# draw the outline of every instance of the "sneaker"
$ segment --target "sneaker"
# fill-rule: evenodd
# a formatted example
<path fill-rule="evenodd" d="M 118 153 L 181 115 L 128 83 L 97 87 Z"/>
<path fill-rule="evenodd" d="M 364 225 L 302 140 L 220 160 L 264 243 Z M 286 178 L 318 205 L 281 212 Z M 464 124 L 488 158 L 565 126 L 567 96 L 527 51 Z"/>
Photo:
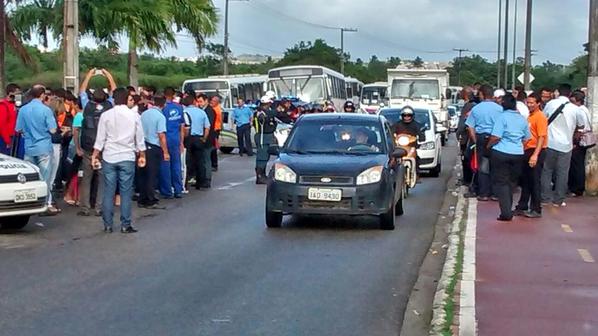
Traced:
<path fill-rule="evenodd" d="M 154 204 L 152 205 L 144 206 L 145 209 L 160 210 L 165 210 L 166 208 L 166 206 L 163 206 L 158 204 Z"/>
<path fill-rule="evenodd" d="M 491 199 L 488 197 L 484 197 L 481 196 L 477 197 L 477 200 L 481 202 L 487 202 Z"/>
<path fill-rule="evenodd" d="M 126 234 L 135 233 L 139 231 L 132 226 L 130 226 L 126 228 L 121 228 L 121 233 Z"/>
<path fill-rule="evenodd" d="M 113 228 L 111 227 L 105 227 L 104 229 L 104 233 L 113 233 Z"/>
<path fill-rule="evenodd" d="M 182 194 L 189 194 L 189 190 L 186 189 L 182 191 Z"/>
<path fill-rule="evenodd" d="M 539 213 L 535 211 L 529 211 L 525 213 L 525 217 L 530 218 L 540 218 L 542 217 L 541 213 Z"/>
<path fill-rule="evenodd" d="M 90 215 L 90 211 L 88 210 L 81 210 L 77 212 L 77 216 L 89 217 Z"/>
<path fill-rule="evenodd" d="M 518 209 L 514 209 L 513 212 L 513 216 L 516 216 L 521 217 L 526 215 L 526 211 Z"/>
<path fill-rule="evenodd" d="M 565 207 L 568 205 L 564 202 L 560 203 L 561 204 L 557 203 L 553 203 L 553 206 L 556 207 Z"/>
<path fill-rule="evenodd" d="M 511 218 L 507 217 L 499 216 L 497 219 L 497 221 L 508 222 L 512 221 L 512 216 Z"/>

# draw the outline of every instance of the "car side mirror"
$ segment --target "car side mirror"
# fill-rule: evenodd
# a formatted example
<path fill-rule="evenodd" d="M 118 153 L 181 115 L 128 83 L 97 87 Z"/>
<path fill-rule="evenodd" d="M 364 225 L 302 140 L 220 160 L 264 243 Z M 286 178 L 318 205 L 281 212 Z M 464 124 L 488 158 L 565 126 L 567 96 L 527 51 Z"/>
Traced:
<path fill-rule="evenodd" d="M 280 152 L 279 147 L 277 146 L 269 146 L 268 149 L 268 154 L 270 155 L 279 156 Z"/>
<path fill-rule="evenodd" d="M 407 155 L 407 151 L 405 149 L 401 148 L 396 148 L 391 155 L 394 158 L 398 159 L 402 158 Z"/>

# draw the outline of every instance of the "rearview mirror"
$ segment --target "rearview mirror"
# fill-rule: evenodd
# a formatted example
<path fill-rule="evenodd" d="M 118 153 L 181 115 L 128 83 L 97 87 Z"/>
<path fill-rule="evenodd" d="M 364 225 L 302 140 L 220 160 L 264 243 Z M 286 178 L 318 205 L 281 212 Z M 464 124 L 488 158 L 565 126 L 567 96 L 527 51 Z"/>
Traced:
<path fill-rule="evenodd" d="M 277 146 L 269 146 L 268 149 L 268 154 L 270 155 L 279 156 L 280 152 L 279 147 Z"/>
<path fill-rule="evenodd" d="M 405 149 L 401 148 L 396 148 L 391 155 L 394 159 L 395 158 L 399 159 L 407 155 L 407 151 Z"/>

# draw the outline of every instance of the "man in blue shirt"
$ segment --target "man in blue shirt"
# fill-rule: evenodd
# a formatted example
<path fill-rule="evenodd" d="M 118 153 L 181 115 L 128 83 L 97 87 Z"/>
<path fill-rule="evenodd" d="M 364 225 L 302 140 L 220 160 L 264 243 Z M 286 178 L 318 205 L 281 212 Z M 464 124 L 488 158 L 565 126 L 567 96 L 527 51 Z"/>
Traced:
<path fill-rule="evenodd" d="M 50 208 L 52 203 L 51 186 L 53 181 L 51 181 L 51 173 L 53 152 L 53 148 L 50 135 L 56 133 L 57 129 L 57 122 L 51 109 L 43 103 L 46 95 L 46 88 L 40 85 L 35 85 L 30 92 L 33 100 L 21 108 L 17 116 L 15 131 L 23 135 L 25 146 L 25 154 L 24 159 L 36 165 L 40 170 L 41 175 L 48 187 L 47 203 Z M 50 214 L 54 214 L 57 212 L 51 210 Z"/>
<path fill-rule="evenodd" d="M 478 92 L 481 102 L 472 108 L 471 112 L 465 123 L 469 127 L 468 131 L 472 143 L 475 144 L 478 158 L 478 162 L 480 166 L 477 173 L 477 192 L 478 200 L 483 201 L 488 201 L 492 193 L 489 164 L 489 159 L 490 153 L 487 147 L 488 140 L 493 129 L 496 119 L 502 114 L 503 108 L 492 100 L 493 94 L 493 88 L 487 85 L 482 85 Z M 470 195 L 475 197 L 472 193 Z"/>
<path fill-rule="evenodd" d="M 209 120 L 208 116 L 204 110 L 198 107 L 199 101 L 205 106 L 207 102 L 207 97 L 202 95 L 196 99 L 191 95 L 184 98 L 183 103 L 187 107 L 184 109 L 185 123 L 187 138 L 187 151 L 189 154 L 188 166 L 191 176 L 194 173 L 196 181 L 195 189 L 199 189 L 203 186 L 209 185 L 211 178 L 211 146 L 209 143 L 209 137 L 211 124 Z"/>
<path fill-rule="evenodd" d="M 528 122 L 517 110 L 517 100 L 510 94 L 503 96 L 503 105 L 504 111 L 495 121 L 487 147 L 492 150 L 491 155 L 493 189 L 499 200 L 500 210 L 500 214 L 497 220 L 502 221 L 511 221 L 513 216 L 512 206 L 513 202 L 513 187 L 517 182 L 522 171 L 524 156 L 524 148 L 523 141 L 530 139 L 531 135 Z"/>
<path fill-rule="evenodd" d="M 253 112 L 250 108 L 246 106 L 243 98 L 238 98 L 237 103 L 237 108 L 234 109 L 232 117 L 236 125 L 238 142 L 239 154 L 241 157 L 245 153 L 249 156 L 253 156 L 253 150 L 251 140 L 251 121 Z"/>
<path fill-rule="evenodd" d="M 141 116 L 141 123 L 144 131 L 146 150 L 146 166 L 140 169 L 140 175 L 138 180 L 138 188 L 140 192 L 140 196 L 138 202 L 139 207 L 155 209 L 159 209 L 158 203 L 159 201 L 155 194 L 155 188 L 157 184 L 161 161 L 169 161 L 170 157 L 167 145 L 166 136 L 166 119 L 162 113 L 162 108 L 164 108 L 166 101 L 165 97 L 157 95 L 154 99 L 154 103 L 153 107 L 143 112 Z"/>
<path fill-rule="evenodd" d="M 167 101 L 162 111 L 166 120 L 166 140 L 170 157 L 170 161 L 162 161 L 160 169 L 160 182 L 159 187 L 160 193 L 164 198 L 168 199 L 173 197 L 178 198 L 182 197 L 183 186 L 181 160 L 181 153 L 183 150 L 184 127 L 183 108 L 180 104 L 173 102 L 174 97 L 176 93 L 174 88 L 168 86 L 164 91 L 164 95 Z"/>

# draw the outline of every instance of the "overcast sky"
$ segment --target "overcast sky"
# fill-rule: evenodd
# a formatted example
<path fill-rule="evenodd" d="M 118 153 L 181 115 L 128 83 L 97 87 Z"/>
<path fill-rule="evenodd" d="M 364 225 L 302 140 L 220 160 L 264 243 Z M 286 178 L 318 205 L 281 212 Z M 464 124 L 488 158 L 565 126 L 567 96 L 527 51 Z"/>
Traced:
<path fill-rule="evenodd" d="M 367 60 L 374 54 L 381 58 L 393 56 L 412 59 L 417 55 L 428 61 L 448 61 L 457 55 L 453 48 L 469 49 L 495 61 L 497 48 L 498 0 L 258 0 L 231 0 L 229 21 L 230 47 L 235 55 L 246 53 L 258 54 L 282 55 L 286 48 L 302 40 L 311 41 L 319 37 L 340 48 L 340 30 L 327 29 L 321 26 L 357 28 L 357 33 L 345 33 L 345 50 L 351 54 L 353 59 L 360 58 Z M 533 63 L 540 63 L 547 59 L 557 63 L 567 63 L 584 52 L 582 46 L 588 39 L 588 24 L 589 0 L 535 0 L 534 4 L 532 49 L 538 50 Z M 191 57 L 197 55 L 192 39 L 179 35 L 178 48 L 168 50 L 163 54 L 168 56 Z M 517 55 L 523 57 L 526 0 L 518 0 Z M 209 39 L 222 44 L 224 26 L 224 0 L 213 0 L 221 16 L 218 35 Z M 512 56 L 514 5 L 516 0 L 510 0 L 510 27 L 509 60 Z"/>

